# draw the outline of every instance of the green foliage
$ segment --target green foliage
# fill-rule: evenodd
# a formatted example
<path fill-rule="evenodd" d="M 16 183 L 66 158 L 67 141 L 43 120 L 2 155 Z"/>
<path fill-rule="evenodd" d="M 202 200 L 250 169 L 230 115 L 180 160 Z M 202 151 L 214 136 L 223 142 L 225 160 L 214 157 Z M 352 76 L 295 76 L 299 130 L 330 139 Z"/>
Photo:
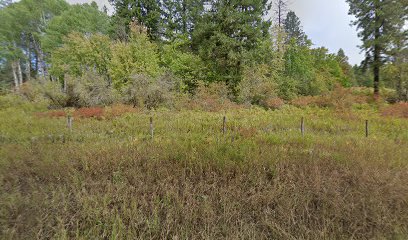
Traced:
<path fill-rule="evenodd" d="M 221 81 L 227 83 L 234 92 L 241 79 L 243 68 L 245 64 L 245 54 L 259 47 L 260 40 L 267 36 L 267 31 L 269 27 L 269 23 L 264 21 L 263 17 L 266 13 L 269 7 L 264 0 L 258 0 L 249 2 L 240 0 L 228 1 L 215 1 L 211 2 L 211 10 L 207 11 L 197 25 L 193 35 L 193 46 L 197 46 L 199 54 L 212 70 L 208 81 Z"/>
<path fill-rule="evenodd" d="M 137 23 L 146 27 L 149 37 L 153 40 L 158 40 L 160 36 L 160 19 L 161 17 L 160 2 L 155 0 L 109 0 L 115 9 L 115 15 L 116 21 L 121 23 L 128 29 L 124 30 L 129 34 L 131 29 L 127 28 L 132 22 L 136 21 Z"/>
<path fill-rule="evenodd" d="M 93 70 L 109 79 L 109 67 L 111 56 L 111 41 L 107 36 L 98 34 L 87 36 L 81 33 L 74 32 L 65 37 L 64 44 L 61 48 L 58 48 L 52 53 L 50 62 L 51 66 L 50 72 L 54 75 L 63 78 L 66 73 L 75 76 L 80 76 L 87 71 Z"/>
<path fill-rule="evenodd" d="M 398 1 L 392 1 L 370 0 L 365 1 L 355 0 L 347 0 L 350 6 L 349 14 L 354 15 L 357 19 L 352 23 L 360 30 L 359 35 L 363 42 L 361 47 L 366 53 L 365 65 L 370 65 L 372 67 L 374 78 L 374 93 L 379 94 L 380 78 L 380 68 L 383 64 L 386 56 L 390 56 L 390 54 L 401 39 L 405 42 L 407 38 L 406 29 L 403 28 L 408 18 L 408 9 L 406 0 Z"/>
<path fill-rule="evenodd" d="M 163 106 L 171 107 L 171 104 L 175 95 L 176 84 L 171 76 L 165 75 L 155 79 L 151 77 L 144 75 L 139 74 L 139 75 L 136 74 L 131 77 L 130 81 L 124 89 L 123 91 L 124 97 L 124 103 L 131 104 L 135 107 L 145 107 L 148 109 L 152 109 L 157 108 Z"/>
<path fill-rule="evenodd" d="M 140 29 L 136 25 L 128 42 L 119 41 L 111 45 L 112 56 L 109 69 L 109 73 L 112 78 L 112 81 L 116 89 L 121 89 L 127 85 L 130 81 L 131 76 L 135 74 L 140 74 L 155 78 L 160 75 L 162 71 L 159 65 L 160 60 L 157 46 L 149 40 L 148 36 Z"/>
<path fill-rule="evenodd" d="M 277 81 L 273 77 L 270 72 L 270 69 L 268 65 L 263 64 L 259 65 L 249 68 L 245 69 L 244 72 L 243 78 L 239 85 L 240 93 L 240 100 L 247 103 L 260 105 L 270 97 L 276 96 Z"/>
<path fill-rule="evenodd" d="M 293 11 L 289 11 L 285 19 L 284 24 L 284 28 L 287 35 L 287 43 L 290 43 L 293 39 L 297 45 L 302 46 L 307 46 L 311 45 L 311 41 L 307 38 L 306 34 L 304 33 L 299 19 Z"/>
<path fill-rule="evenodd" d="M 186 91 L 192 93 L 197 88 L 199 81 L 205 80 L 205 75 L 206 67 L 200 57 L 194 54 L 188 50 L 188 45 L 189 40 L 185 38 L 180 38 L 175 40 L 171 43 L 163 46 L 161 54 L 161 59 L 162 65 L 168 69 L 173 75 L 182 80 L 183 84 L 181 91 Z"/>
<path fill-rule="evenodd" d="M 95 118 L 83 119 L 75 117 L 72 132 L 66 127 L 66 117 L 48 117 L 35 112 L 48 113 L 45 108 L 28 111 L 25 106 L 14 107 L 16 100 L 10 99 L 11 108 L 0 108 L 0 177 L 1 181 L 0 202 L 0 231 L 5 239 L 67 238 L 82 239 L 95 238 L 118 239 L 173 239 L 181 236 L 187 239 L 275 239 L 394 239 L 406 239 L 408 230 L 408 193 L 406 184 L 408 180 L 408 136 L 406 120 L 379 116 L 376 111 L 364 110 L 342 113 L 334 110 L 312 108 L 306 109 L 286 108 L 276 111 L 268 111 L 258 108 L 241 109 L 216 112 L 194 111 L 172 111 L 164 110 L 131 112 L 113 119 Z M 370 119 L 370 137 L 364 137 L 364 119 Z M 299 128 L 300 117 L 305 117 L 306 131 L 302 138 Z M 153 115 L 154 139 L 149 136 L 149 119 Z M 222 117 L 226 113 L 228 130 L 222 135 Z M 4 98 L 0 96 L 0 107 Z"/>
<path fill-rule="evenodd" d="M 62 12 L 62 14 L 51 19 L 46 29 L 45 34 L 41 39 L 41 42 L 44 50 L 48 52 L 52 52 L 56 48 L 62 46 L 64 38 L 69 34 L 73 32 L 77 32 L 88 35 L 92 35 L 97 33 L 102 34 L 107 34 L 109 30 L 110 26 L 110 19 L 108 15 L 100 11 L 96 8 L 92 6 L 87 4 L 79 5 L 78 4 L 69 7 L 66 11 Z"/>
<path fill-rule="evenodd" d="M 161 6 L 161 29 L 162 27 L 161 33 L 163 38 L 172 42 L 173 40 L 178 38 L 181 36 L 186 36 L 190 39 L 200 16 L 201 16 L 204 11 L 204 0 L 163 0 Z"/>

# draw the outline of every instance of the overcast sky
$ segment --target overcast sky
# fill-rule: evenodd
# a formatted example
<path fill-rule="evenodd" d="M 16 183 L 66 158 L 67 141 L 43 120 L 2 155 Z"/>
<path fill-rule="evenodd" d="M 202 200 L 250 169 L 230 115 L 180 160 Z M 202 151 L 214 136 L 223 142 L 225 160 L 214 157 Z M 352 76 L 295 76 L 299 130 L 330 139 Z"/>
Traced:
<path fill-rule="evenodd" d="M 343 48 L 346 54 L 349 58 L 351 64 L 358 64 L 362 61 L 363 56 L 357 46 L 361 44 L 354 26 L 350 26 L 350 23 L 353 17 L 348 15 L 348 4 L 343 0 L 289 0 L 291 3 L 289 8 L 295 12 L 301 20 L 304 30 L 315 45 L 315 47 L 323 46 L 329 49 L 331 53 L 336 53 L 339 48 Z M 100 7 L 106 6 L 111 9 L 108 0 L 95 0 Z M 93 0 L 67 0 L 71 3 L 88 3 Z"/>

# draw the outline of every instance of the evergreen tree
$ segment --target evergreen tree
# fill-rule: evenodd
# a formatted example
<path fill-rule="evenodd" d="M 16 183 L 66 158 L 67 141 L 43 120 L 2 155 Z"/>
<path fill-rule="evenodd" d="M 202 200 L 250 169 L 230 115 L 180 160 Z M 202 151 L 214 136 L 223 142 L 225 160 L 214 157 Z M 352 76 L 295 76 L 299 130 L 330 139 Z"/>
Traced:
<path fill-rule="evenodd" d="M 349 14 L 353 15 L 357 18 L 353 23 L 360 30 L 359 35 L 363 42 L 362 48 L 366 54 L 365 65 L 371 65 L 373 70 L 374 80 L 374 94 L 379 96 L 380 73 L 380 69 L 394 46 L 396 37 L 400 36 L 405 22 L 408 18 L 408 3 L 404 0 L 368 0 L 364 1 L 358 0 L 347 0 L 350 6 Z"/>
<path fill-rule="evenodd" d="M 162 3 L 161 14 L 162 12 L 162 33 L 165 39 L 171 40 L 181 35 L 184 35 L 190 38 L 193 31 L 196 23 L 204 10 L 204 0 L 163 0 Z"/>
<path fill-rule="evenodd" d="M 336 56 L 337 61 L 339 64 L 345 77 L 347 78 L 347 82 L 354 84 L 355 84 L 354 74 L 353 73 L 352 68 L 348 61 L 349 61 L 349 59 L 342 48 L 340 48 Z"/>
<path fill-rule="evenodd" d="M 312 43 L 308 39 L 302 28 L 300 20 L 295 13 L 296 12 L 290 11 L 287 15 L 284 24 L 284 28 L 287 34 L 287 41 L 288 43 L 293 39 L 297 45 L 302 46 L 310 45 Z"/>
<path fill-rule="evenodd" d="M 161 0 L 108 0 L 114 6 L 115 10 L 115 17 L 116 23 L 121 24 L 127 27 L 126 31 L 129 32 L 129 27 L 131 22 L 136 21 L 137 23 L 146 27 L 148 32 L 149 37 L 154 40 L 158 40 L 160 36 L 160 29 L 161 7 Z"/>
<path fill-rule="evenodd" d="M 260 41 L 268 35 L 269 22 L 264 20 L 263 17 L 270 8 L 266 0 L 256 0 L 252 1 L 238 0 L 222 0 L 218 1 L 212 1 L 210 9 L 203 17 L 194 32 L 193 37 L 193 45 L 197 48 L 200 55 L 211 67 L 213 71 L 208 78 L 213 81 L 225 81 L 234 91 L 241 78 L 243 66 L 245 65 L 245 54 L 259 47 Z"/>
<path fill-rule="evenodd" d="M 288 9 L 288 1 L 286 0 L 274 0 L 274 8 L 275 18 L 278 25 L 278 27 L 283 27 L 286 13 L 287 15 Z"/>

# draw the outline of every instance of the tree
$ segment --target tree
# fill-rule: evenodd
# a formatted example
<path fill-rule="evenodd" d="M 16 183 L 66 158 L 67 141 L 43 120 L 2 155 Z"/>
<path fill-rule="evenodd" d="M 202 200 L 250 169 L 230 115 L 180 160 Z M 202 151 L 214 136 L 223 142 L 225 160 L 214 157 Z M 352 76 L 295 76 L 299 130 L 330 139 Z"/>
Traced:
<path fill-rule="evenodd" d="M 341 68 L 344 75 L 346 79 L 346 81 L 350 83 L 351 84 L 355 84 L 354 74 L 353 73 L 352 68 L 348 61 L 349 59 L 346 55 L 343 49 L 340 48 L 336 56 L 336 59 Z"/>
<path fill-rule="evenodd" d="M 23 75 L 26 81 L 30 80 L 33 67 L 37 73 L 45 78 L 47 65 L 44 62 L 44 54 L 39 40 L 41 35 L 43 35 L 49 21 L 56 15 L 58 15 L 63 11 L 68 8 L 68 4 L 63 0 L 23 0 L 18 2 L 7 5 L 7 7 L 1 9 L 0 20 L 2 24 L 0 28 L 1 54 L 1 58 L 5 59 L 7 63 L 11 65 L 12 74 L 14 79 L 16 90 L 23 82 Z M 25 70 L 23 74 L 23 69 Z"/>
<path fill-rule="evenodd" d="M 208 80 L 213 81 L 222 81 L 228 84 L 231 90 L 236 92 L 236 88 L 241 78 L 244 65 L 246 64 L 245 59 L 246 54 L 259 47 L 261 40 L 267 37 L 270 23 L 264 20 L 264 16 L 270 7 L 266 0 L 256 0 L 252 1 L 238 0 L 222 0 L 218 1 L 212 1 L 209 9 L 204 15 L 197 26 L 193 34 L 193 46 L 198 50 L 199 54 L 212 70 L 208 76 Z"/>
<path fill-rule="evenodd" d="M 62 47 L 56 49 L 51 53 L 51 57 L 49 62 L 51 66 L 50 71 L 51 74 L 58 79 L 63 82 L 64 89 L 66 90 L 67 85 L 66 78 L 66 74 L 75 77 L 80 77 L 85 73 L 92 72 L 105 78 L 107 84 L 110 84 L 109 65 L 111 57 L 110 44 L 110 39 L 106 36 L 99 34 L 95 34 L 86 36 L 82 33 L 77 32 L 73 32 L 64 38 L 64 43 Z"/>
<path fill-rule="evenodd" d="M 115 10 L 115 15 L 114 15 L 116 23 L 122 24 L 127 27 L 134 21 L 137 21 L 137 23 L 146 27 L 150 39 L 154 40 L 158 40 L 160 36 L 160 25 L 161 11 L 160 7 L 162 2 L 158 0 L 108 0 L 114 6 Z M 130 28 L 126 28 L 126 32 L 129 33 Z"/>
<path fill-rule="evenodd" d="M 361 47 L 366 53 L 364 64 L 372 66 L 374 78 L 374 95 L 379 96 L 380 70 L 395 43 L 395 39 L 401 34 L 401 29 L 403 29 L 405 21 L 408 19 L 408 5 L 406 0 L 367 0 L 363 1 L 359 0 L 347 0 L 350 6 L 349 14 L 355 16 L 356 20 L 352 22 L 359 31 L 359 37 L 362 39 L 363 43 Z"/>
<path fill-rule="evenodd" d="M 43 47 L 44 51 L 48 52 L 48 53 L 59 47 L 63 44 L 63 38 L 67 36 L 69 33 L 76 32 L 82 33 L 87 35 L 91 35 L 96 33 L 105 34 L 109 33 L 110 23 L 110 18 L 106 13 L 99 11 L 97 7 L 87 4 L 80 5 L 79 4 L 68 7 L 68 10 L 64 11 L 61 15 L 57 16 L 50 20 L 44 34 L 41 38 L 41 43 Z"/>
<path fill-rule="evenodd" d="M 302 46 L 310 45 L 311 43 L 307 36 L 304 32 L 302 28 L 300 20 L 295 13 L 295 12 L 292 11 L 288 12 L 288 13 L 284 22 L 284 28 L 286 32 L 287 36 L 287 43 L 288 43 L 293 39 L 297 45 Z"/>
<path fill-rule="evenodd" d="M 161 61 L 162 65 L 166 67 L 173 75 L 181 79 L 182 83 L 181 90 L 185 92 L 194 93 L 194 92 L 198 86 L 198 82 L 203 79 L 206 68 L 200 57 L 187 50 L 185 46 L 190 43 L 188 38 L 184 36 L 184 39 L 177 39 L 170 43 L 165 45 L 162 50 L 161 57 Z"/>
<path fill-rule="evenodd" d="M 204 11 L 204 0 L 163 0 L 161 7 L 161 18 L 162 36 L 167 40 L 171 40 L 183 35 L 191 39 L 191 35 L 200 16 Z"/>
<path fill-rule="evenodd" d="M 109 66 L 109 73 L 112 78 L 113 86 L 120 91 L 130 83 L 131 83 L 132 75 L 143 75 L 149 77 L 156 77 L 161 74 L 161 69 L 159 65 L 159 58 L 157 46 L 150 41 L 144 28 L 134 23 L 130 27 L 131 33 L 129 41 L 117 42 L 111 46 L 112 57 Z"/>
<path fill-rule="evenodd" d="M 0 0 L 0 9 L 1 9 L 11 4 L 12 2 L 12 0 Z"/>
<path fill-rule="evenodd" d="M 283 27 L 284 21 L 285 21 L 285 17 L 288 11 L 288 0 L 274 0 L 274 11 L 276 20 L 278 24 L 278 27 Z"/>

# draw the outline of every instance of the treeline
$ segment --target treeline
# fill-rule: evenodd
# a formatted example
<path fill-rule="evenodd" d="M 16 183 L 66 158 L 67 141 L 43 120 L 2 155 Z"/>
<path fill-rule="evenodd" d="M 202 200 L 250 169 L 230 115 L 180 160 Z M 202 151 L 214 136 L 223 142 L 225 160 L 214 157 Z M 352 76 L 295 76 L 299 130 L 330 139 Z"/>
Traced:
<path fill-rule="evenodd" d="M 2 0 L 0 12 L 0 64 L 1 68 L 0 82 L 3 89 L 13 89 L 18 92 L 39 92 L 64 106 L 109 104 L 119 97 L 135 104 L 154 99 L 163 99 L 166 92 L 195 94 L 198 88 L 215 83 L 226 86 L 226 93 L 231 100 L 256 104 L 261 104 L 271 98 L 290 100 L 298 96 L 322 94 L 338 86 L 346 87 L 371 84 L 370 75 L 362 70 L 373 68 L 370 64 L 351 67 L 343 50 L 331 55 L 326 48 L 313 48 L 312 42 L 303 31 L 300 21 L 294 12 L 287 9 L 286 1 L 279 0 L 271 2 L 264 0 L 245 1 L 241 0 L 162 0 L 110 0 L 115 10 L 112 16 L 108 16 L 106 7 L 101 12 L 96 4 L 70 5 L 63 0 L 22 0 L 16 3 Z M 380 66 L 384 71 L 384 86 L 395 87 L 402 98 L 407 96 L 406 66 L 407 62 L 406 45 L 401 45 L 394 58 L 390 58 Z M 270 11 L 276 12 L 276 19 L 271 20 L 266 17 Z"/>

